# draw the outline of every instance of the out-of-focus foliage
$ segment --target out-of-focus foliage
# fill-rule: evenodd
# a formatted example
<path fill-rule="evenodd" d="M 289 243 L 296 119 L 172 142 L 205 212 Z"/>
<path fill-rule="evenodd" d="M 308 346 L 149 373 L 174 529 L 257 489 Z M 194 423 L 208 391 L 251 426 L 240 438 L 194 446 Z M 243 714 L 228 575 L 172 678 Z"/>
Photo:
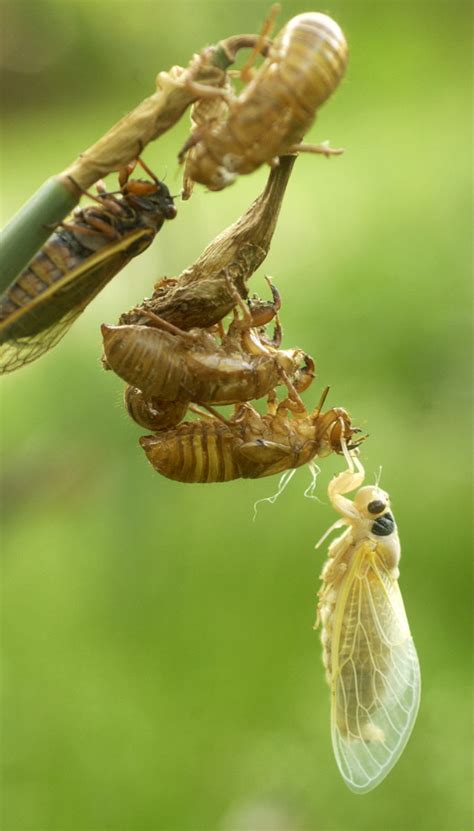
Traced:
<path fill-rule="evenodd" d="M 265 183 L 264 169 L 217 195 L 197 189 L 149 251 L 129 266 L 94 302 L 61 345 L 36 364 L 4 380 L 2 476 L 4 489 L 2 664 L 5 687 L 3 710 L 3 827 L 9 831 L 264 831 L 380 831 L 460 831 L 469 827 L 469 533 L 468 410 L 470 398 L 467 271 L 469 263 L 469 5 L 456 2 L 341 2 L 324 7 L 345 29 L 351 52 L 347 80 L 322 110 L 308 139 L 346 146 L 346 155 L 330 161 L 308 156 L 297 161 L 266 268 L 283 294 L 284 345 L 303 347 L 316 357 L 319 378 L 304 398 L 313 406 L 323 385 L 331 384 L 330 405 L 344 405 L 370 436 L 362 454 L 369 476 L 383 464 L 382 486 L 391 492 L 403 546 L 401 585 L 420 657 L 423 679 L 422 706 L 412 739 L 395 769 L 381 788 L 362 798 L 349 793 L 338 776 L 330 745 L 328 692 L 323 679 L 318 636 L 312 630 L 322 553 L 312 546 L 334 517 L 325 501 L 326 482 L 343 464 L 332 456 L 321 463 L 318 504 L 302 498 L 310 474 L 301 469 L 275 507 L 264 504 L 252 524 L 252 502 L 275 491 L 276 480 L 189 487 L 161 479 L 148 466 L 121 404 L 121 382 L 100 369 L 100 321 L 111 321 L 145 295 L 159 276 L 179 274 L 215 235 L 243 211 Z M 265 2 L 42 2 L 2 3 L 4 104 L 2 211 L 6 220 L 45 178 L 61 169 L 152 89 L 157 71 L 187 62 L 192 52 L 229 34 L 257 30 L 268 8 Z M 176 193 L 180 189 L 176 154 L 187 133 L 186 120 L 145 152 L 145 159 Z M 278 22 L 315 6 L 286 1 Z"/>

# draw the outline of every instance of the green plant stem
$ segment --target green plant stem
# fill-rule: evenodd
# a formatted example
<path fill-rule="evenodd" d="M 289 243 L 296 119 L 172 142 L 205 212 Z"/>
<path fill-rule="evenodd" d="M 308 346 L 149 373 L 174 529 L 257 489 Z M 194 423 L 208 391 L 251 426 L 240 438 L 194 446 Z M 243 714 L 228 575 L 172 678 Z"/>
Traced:
<path fill-rule="evenodd" d="M 80 192 L 71 184 L 57 176 L 47 180 L 11 220 L 2 233 L 0 244 L 0 291 L 6 290 L 16 275 L 21 272 L 50 235 L 53 229 L 72 209 L 78 202 Z"/>

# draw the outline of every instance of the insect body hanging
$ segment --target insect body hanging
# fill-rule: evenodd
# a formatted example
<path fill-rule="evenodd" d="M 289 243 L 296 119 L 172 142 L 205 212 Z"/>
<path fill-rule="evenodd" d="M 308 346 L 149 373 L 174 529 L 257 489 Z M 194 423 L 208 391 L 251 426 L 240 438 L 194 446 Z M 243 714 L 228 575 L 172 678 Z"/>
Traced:
<path fill-rule="evenodd" d="M 200 329 L 181 330 L 150 312 L 146 312 L 150 325 L 102 326 L 106 364 L 128 383 L 141 390 L 146 397 L 168 401 L 216 404 L 234 404 L 264 397 L 279 384 L 286 384 L 294 400 L 298 400 L 298 393 L 308 387 L 314 376 L 314 362 L 300 349 L 282 350 L 278 348 L 282 331 L 277 323 L 275 343 L 269 341 L 258 327 L 277 313 L 281 303 L 278 293 L 272 285 L 273 304 L 254 302 L 250 311 L 229 280 L 229 289 L 242 313 L 241 319 L 234 307 L 234 318 L 227 333 L 223 332 L 220 344 L 211 332 Z"/>
<path fill-rule="evenodd" d="M 331 503 L 342 516 L 323 537 L 318 546 L 335 527 L 349 526 L 342 535 L 330 544 L 328 559 L 323 569 L 316 626 L 322 624 L 323 660 L 331 693 L 331 725 L 333 749 L 341 775 L 350 789 L 357 793 L 369 792 L 382 781 L 401 755 L 415 722 L 420 699 L 420 674 L 418 660 L 398 585 L 400 544 L 388 494 L 376 486 L 362 487 L 365 475 L 364 469 L 355 455 L 351 455 L 342 443 L 349 468 L 330 482 L 328 493 Z M 353 501 L 342 495 L 358 488 Z"/>
<path fill-rule="evenodd" d="M 60 225 L 27 267 L 0 299 L 0 373 L 11 371 L 38 358 L 56 344 L 89 303 L 101 290 L 130 260 L 149 246 L 165 220 L 175 218 L 176 212 L 172 198 L 166 186 L 156 178 L 142 161 L 138 160 L 153 180 L 128 180 L 134 165 L 122 170 L 119 179 L 121 189 L 118 196 L 106 192 L 103 185 L 98 185 L 98 196 L 94 197 L 96 204 L 75 211 L 70 220 Z"/>
<path fill-rule="evenodd" d="M 229 481 L 239 478 L 256 479 L 284 472 L 311 462 L 317 456 L 322 457 L 334 452 L 342 452 L 342 439 L 350 444 L 353 436 L 358 430 L 352 426 L 348 413 L 341 408 L 334 408 L 323 414 L 320 409 L 328 390 L 326 388 L 320 403 L 313 413 L 297 410 L 290 416 L 288 409 L 294 406 L 289 398 L 278 405 L 273 400 L 266 415 L 261 415 L 248 403 L 238 406 L 233 417 L 228 420 L 215 415 L 189 422 L 183 422 L 177 427 L 156 435 L 141 437 L 140 443 L 153 467 L 164 476 L 181 482 L 202 483 Z"/>
<path fill-rule="evenodd" d="M 230 100 L 228 116 L 198 128 L 180 153 L 180 160 L 184 159 L 187 149 L 194 146 L 192 156 L 187 166 L 187 177 L 206 186 L 211 190 L 219 190 L 231 184 L 238 175 L 252 172 L 265 162 L 271 163 L 278 156 L 300 151 L 318 152 L 328 155 L 338 151 L 332 151 L 325 145 L 313 147 L 299 144 L 314 120 L 316 111 L 336 88 L 345 71 L 348 51 L 345 38 L 338 24 L 326 15 L 312 12 L 298 15 L 289 21 L 276 38 L 269 50 L 268 57 L 253 79 L 237 99 Z"/>

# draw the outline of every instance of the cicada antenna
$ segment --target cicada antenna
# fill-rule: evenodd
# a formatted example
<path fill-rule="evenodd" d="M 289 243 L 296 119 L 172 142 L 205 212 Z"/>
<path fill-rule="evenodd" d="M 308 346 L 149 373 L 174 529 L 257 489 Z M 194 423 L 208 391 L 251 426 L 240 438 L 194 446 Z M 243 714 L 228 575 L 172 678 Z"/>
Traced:
<path fill-rule="evenodd" d="M 382 473 L 382 465 L 380 465 L 378 470 L 379 471 L 374 474 L 375 479 L 375 483 L 376 487 L 379 487 Z"/>

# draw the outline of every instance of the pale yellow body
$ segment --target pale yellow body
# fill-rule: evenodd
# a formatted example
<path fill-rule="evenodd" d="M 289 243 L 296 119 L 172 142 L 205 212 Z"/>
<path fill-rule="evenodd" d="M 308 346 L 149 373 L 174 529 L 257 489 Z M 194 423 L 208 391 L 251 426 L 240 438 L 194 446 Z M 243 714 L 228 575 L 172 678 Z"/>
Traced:
<path fill-rule="evenodd" d="M 322 627 L 323 661 L 331 691 L 331 719 L 333 746 L 340 771 L 348 786 L 355 792 L 364 793 L 379 784 L 398 759 L 408 739 L 415 720 L 419 704 L 420 680 L 418 661 L 398 584 L 400 551 L 398 533 L 391 513 L 388 494 L 377 487 L 361 487 L 365 473 L 358 459 L 351 460 L 349 469 L 332 480 L 329 487 L 329 496 L 333 505 L 343 515 L 336 525 L 349 525 L 342 535 L 331 543 L 321 577 L 323 584 L 319 595 L 318 620 Z M 341 495 L 358 487 L 354 502 Z"/>

